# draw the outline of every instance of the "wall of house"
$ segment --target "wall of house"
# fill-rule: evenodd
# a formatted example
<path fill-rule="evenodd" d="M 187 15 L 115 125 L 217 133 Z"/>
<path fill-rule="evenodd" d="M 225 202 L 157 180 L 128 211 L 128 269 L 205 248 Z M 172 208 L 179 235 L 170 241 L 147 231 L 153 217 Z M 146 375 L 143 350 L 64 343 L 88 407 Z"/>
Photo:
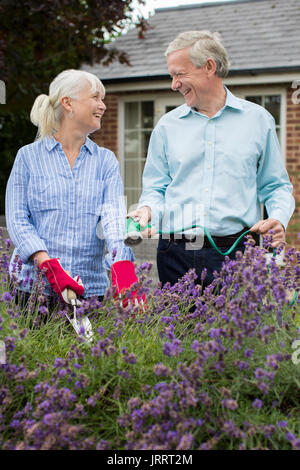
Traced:
<path fill-rule="evenodd" d="M 294 190 L 294 195 L 296 202 L 296 209 L 288 227 L 287 239 L 290 244 L 297 247 L 300 251 L 300 103 L 298 104 L 293 103 L 292 98 L 293 92 L 296 91 L 289 86 L 287 88 L 287 124 L 286 128 L 287 132 L 286 158 L 287 164 L 287 168 Z"/>
<path fill-rule="evenodd" d="M 300 231 L 300 104 L 297 105 L 292 102 L 292 94 L 295 92 L 290 83 L 285 85 L 287 93 L 286 135 L 286 166 L 292 183 L 294 188 L 294 195 L 296 202 L 296 208 L 293 216 L 289 224 L 287 232 L 287 241 L 288 245 L 295 246 L 298 251 L 300 250 L 300 239 L 298 235 Z M 93 139 L 100 145 L 110 149 L 118 156 L 118 96 L 130 93 L 109 93 L 104 100 L 107 107 L 107 111 L 104 115 L 101 130 L 93 135 Z M 243 91 L 243 87 L 235 87 L 231 86 L 230 90 L 234 93 L 238 94 Z M 265 85 L 266 89 L 270 90 L 271 85 Z M 169 95 L 170 91 L 165 91 L 166 95 Z"/>

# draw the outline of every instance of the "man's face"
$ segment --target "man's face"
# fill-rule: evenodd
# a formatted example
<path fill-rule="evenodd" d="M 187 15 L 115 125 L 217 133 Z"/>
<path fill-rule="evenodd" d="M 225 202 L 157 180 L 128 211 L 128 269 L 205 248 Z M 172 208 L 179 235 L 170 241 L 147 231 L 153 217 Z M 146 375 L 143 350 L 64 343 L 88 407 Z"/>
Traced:
<path fill-rule="evenodd" d="M 207 76 L 205 70 L 205 66 L 201 68 L 197 68 L 191 61 L 189 57 L 189 49 L 181 49 L 168 55 L 167 60 L 168 68 L 170 75 L 172 78 L 172 89 L 178 91 L 183 94 L 187 105 L 199 109 L 201 108 L 201 102 L 206 91 L 207 83 Z"/>

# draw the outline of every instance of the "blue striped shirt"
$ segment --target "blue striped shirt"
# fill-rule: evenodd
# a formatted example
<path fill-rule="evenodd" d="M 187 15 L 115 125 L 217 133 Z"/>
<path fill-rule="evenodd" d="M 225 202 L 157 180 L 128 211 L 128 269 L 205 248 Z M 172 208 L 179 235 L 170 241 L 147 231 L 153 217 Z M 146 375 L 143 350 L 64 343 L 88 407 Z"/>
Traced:
<path fill-rule="evenodd" d="M 184 104 L 164 115 L 157 124 L 151 135 L 143 177 L 143 190 L 138 206 L 149 206 L 152 211 L 152 224 L 166 232 L 181 231 L 181 227 L 186 227 L 196 224 L 204 225 L 214 236 L 225 236 L 239 232 L 245 227 L 250 227 L 261 219 L 260 203 L 265 203 L 269 218 L 277 219 L 286 228 L 295 206 L 291 184 L 282 159 L 273 118 L 270 113 L 261 106 L 236 97 L 226 88 L 226 105 L 211 118 Z"/>
<path fill-rule="evenodd" d="M 28 258 L 37 251 L 46 251 L 51 258 L 60 258 L 62 266 L 74 276 L 79 274 L 85 286 L 84 297 L 104 294 L 108 284 L 107 270 L 113 262 L 124 259 L 134 260 L 132 250 L 124 245 L 124 236 L 126 212 L 123 189 L 118 162 L 115 156 L 110 150 L 100 147 L 87 137 L 82 147 L 72 169 L 60 143 L 53 138 L 47 137 L 19 149 L 8 181 L 6 193 L 6 213 L 7 227 L 15 249 L 9 266 L 12 272 L 15 255 L 19 255 L 23 262 L 21 273 L 17 274 L 21 290 L 30 291 L 29 284 L 24 280 L 29 277 L 35 280 L 34 263 Z M 48 284 L 45 294 L 53 292 Z M 107 253 L 105 256 L 105 240 L 107 244 Z"/>

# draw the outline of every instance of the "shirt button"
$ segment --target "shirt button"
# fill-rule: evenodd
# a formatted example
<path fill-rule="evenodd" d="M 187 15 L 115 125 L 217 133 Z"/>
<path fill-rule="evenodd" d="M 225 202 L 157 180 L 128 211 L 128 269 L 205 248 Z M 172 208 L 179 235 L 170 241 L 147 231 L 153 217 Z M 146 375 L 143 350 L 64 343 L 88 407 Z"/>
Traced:
<path fill-rule="evenodd" d="M 209 146 L 210 145 L 213 143 L 210 141 L 207 142 Z"/>
<path fill-rule="evenodd" d="M 208 164 L 207 169 L 211 169 L 211 166 L 209 165 Z"/>
<path fill-rule="evenodd" d="M 208 192 L 208 188 L 205 188 L 205 192 Z"/>

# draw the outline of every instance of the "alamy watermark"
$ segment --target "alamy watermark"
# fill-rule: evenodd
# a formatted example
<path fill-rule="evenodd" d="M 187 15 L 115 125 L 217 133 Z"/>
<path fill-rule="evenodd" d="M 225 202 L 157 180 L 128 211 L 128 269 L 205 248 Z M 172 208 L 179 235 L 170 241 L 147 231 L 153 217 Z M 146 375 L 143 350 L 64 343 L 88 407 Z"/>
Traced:
<path fill-rule="evenodd" d="M 170 234 L 175 243 L 181 240 L 185 241 L 185 250 L 198 250 L 202 248 L 204 243 L 204 208 L 203 204 L 164 204 L 156 206 L 156 213 L 155 222 L 151 221 L 150 224 L 154 231 L 153 235 L 156 239 L 160 234 L 160 238 L 170 241 Z M 104 241 L 106 238 L 105 231 L 102 226 L 101 217 L 105 214 L 109 214 L 111 221 L 112 232 L 116 239 L 122 240 L 125 235 L 125 227 L 127 200 L 126 196 L 120 196 L 114 201 L 114 205 L 110 203 L 98 205 L 94 213 L 99 216 L 100 220 L 96 228 L 96 234 L 99 239 Z M 137 209 L 137 204 L 133 204 L 129 208 L 128 212 L 129 214 Z"/>
<path fill-rule="evenodd" d="M 0 364 L 6 364 L 6 350 L 4 341 L 0 340 Z"/>
<path fill-rule="evenodd" d="M 291 86 L 293 89 L 297 89 L 293 92 L 291 100 L 293 104 L 297 105 L 300 104 L 300 88 L 298 90 L 298 87 L 300 87 L 300 83 L 300 79 L 295 79 L 297 80 L 294 80 Z"/>
<path fill-rule="evenodd" d="M 4 81 L 0 80 L 0 104 L 6 104 L 6 86 Z"/>
<path fill-rule="evenodd" d="M 293 364 L 297 365 L 300 364 L 300 340 L 295 340 L 292 344 L 292 349 L 296 349 L 295 350 L 292 355 L 292 360 Z"/>

